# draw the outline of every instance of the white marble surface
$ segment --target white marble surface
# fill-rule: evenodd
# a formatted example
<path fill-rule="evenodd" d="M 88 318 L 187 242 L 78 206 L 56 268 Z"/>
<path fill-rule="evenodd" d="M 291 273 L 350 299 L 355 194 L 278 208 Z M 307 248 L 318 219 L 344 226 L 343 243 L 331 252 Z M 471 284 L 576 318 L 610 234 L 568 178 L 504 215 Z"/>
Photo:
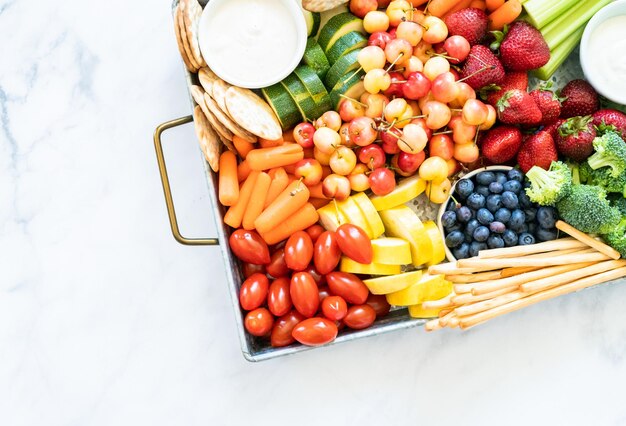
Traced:
<path fill-rule="evenodd" d="M 445 331 L 431 334 L 410 330 L 257 364 L 250 364 L 242 358 L 218 249 L 180 247 L 170 235 L 151 140 L 152 131 L 158 123 L 190 112 L 170 19 L 168 0 L 111 1 L 107 2 L 0 0 L 0 424 L 5 426 L 108 425 L 412 425 L 535 424 L 626 425 L 623 391 L 626 378 L 626 286 L 609 286 L 555 300 L 506 317 L 469 332 Z M 167 137 L 167 154 L 184 231 L 191 235 L 210 235 L 214 229 L 191 127 Z"/>

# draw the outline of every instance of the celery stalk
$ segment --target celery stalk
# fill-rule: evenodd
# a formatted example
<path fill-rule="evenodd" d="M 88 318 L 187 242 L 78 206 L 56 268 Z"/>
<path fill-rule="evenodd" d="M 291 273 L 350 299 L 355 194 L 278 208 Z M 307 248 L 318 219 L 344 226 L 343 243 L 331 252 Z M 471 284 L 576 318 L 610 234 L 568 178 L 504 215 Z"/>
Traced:
<path fill-rule="evenodd" d="M 551 50 L 560 44 L 573 32 L 585 24 L 600 9 L 613 0 L 589 0 L 580 3 L 541 29 L 543 36 Z"/>
<path fill-rule="evenodd" d="M 542 67 L 531 72 L 537 77 L 542 80 L 548 80 L 567 58 L 581 40 L 585 28 L 583 25 L 570 35 L 568 39 L 567 39 L 557 46 L 551 51 L 551 57 L 548 63 Z"/>
<path fill-rule="evenodd" d="M 570 9 L 580 2 L 587 2 L 587 0 L 561 0 L 557 1 L 553 0 L 528 0 L 523 6 L 529 17 L 530 22 L 537 28 L 541 29 L 550 22 Z"/>

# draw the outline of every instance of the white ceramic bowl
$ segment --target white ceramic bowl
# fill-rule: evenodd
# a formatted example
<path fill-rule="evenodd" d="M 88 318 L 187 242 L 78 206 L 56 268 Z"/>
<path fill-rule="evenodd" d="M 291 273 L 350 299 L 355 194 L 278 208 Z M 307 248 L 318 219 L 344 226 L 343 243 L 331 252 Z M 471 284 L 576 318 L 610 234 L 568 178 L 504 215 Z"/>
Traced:
<path fill-rule="evenodd" d="M 264 79 L 260 76 L 243 79 L 229 73 L 227 67 L 223 66 L 218 55 L 214 54 L 208 45 L 208 41 L 206 36 L 211 19 L 218 8 L 225 3 L 242 3 L 242 8 L 250 0 L 210 0 L 204 8 L 199 24 L 199 39 L 200 49 L 205 60 L 213 72 L 228 83 L 240 87 L 254 89 L 267 87 L 282 80 L 290 74 L 300 63 L 306 47 L 307 39 L 307 26 L 302 9 L 298 2 L 291 0 L 259 0 L 260 3 L 267 4 L 273 3 L 282 5 L 287 8 L 288 12 L 296 26 L 296 31 L 292 36 L 296 41 L 296 47 L 290 59 L 285 61 L 285 66 L 278 72 Z M 254 66 L 263 67 L 263 63 L 259 63 Z M 236 27 L 238 23 L 233 21 L 232 25 Z"/>
<path fill-rule="evenodd" d="M 457 261 L 456 260 L 449 248 L 445 244 L 445 233 L 444 228 L 442 224 L 442 216 L 445 212 L 451 197 L 450 196 L 441 206 L 437 216 L 437 225 L 444 241 L 444 247 L 447 260 L 451 262 Z M 486 171 L 495 171 L 493 172 L 502 171 L 507 172 L 513 168 L 509 166 L 495 165 L 480 168 L 472 171 L 463 176 L 462 179 L 470 178 L 481 172 Z M 459 181 L 457 181 L 451 188 L 450 193 L 453 197 L 456 187 L 456 186 Z"/>
<path fill-rule="evenodd" d="M 586 78 L 593 87 L 603 96 L 617 103 L 626 105 L 626 91 L 621 91 L 611 87 L 604 80 L 598 71 L 598 67 L 594 63 L 592 53 L 592 49 L 590 46 L 590 38 L 594 31 L 602 24 L 609 19 L 617 16 L 626 15 L 626 0 L 617 0 L 607 5 L 598 11 L 587 24 L 582 37 L 580 47 L 580 60 L 582 68 Z M 623 52 L 615 51 L 616 59 L 619 59 Z"/>

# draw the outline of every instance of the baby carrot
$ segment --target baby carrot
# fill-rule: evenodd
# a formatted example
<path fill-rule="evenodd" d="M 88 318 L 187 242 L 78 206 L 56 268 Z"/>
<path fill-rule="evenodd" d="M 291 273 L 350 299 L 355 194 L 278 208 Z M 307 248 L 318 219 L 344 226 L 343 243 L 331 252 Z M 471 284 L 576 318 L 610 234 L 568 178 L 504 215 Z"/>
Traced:
<path fill-rule="evenodd" d="M 308 189 L 301 181 L 295 181 L 288 185 L 276 198 L 261 214 L 256 220 L 254 224 L 256 229 L 260 232 L 267 232 L 282 222 L 294 213 L 303 207 L 308 200 L 310 194 Z"/>
<path fill-rule="evenodd" d="M 274 140 L 270 140 L 261 138 L 260 137 L 258 141 L 261 148 L 267 148 L 279 146 L 284 144 L 284 141 L 282 137 L 280 139 Z"/>
<path fill-rule="evenodd" d="M 264 204 L 264 208 L 267 208 L 276 198 L 289 184 L 289 178 L 287 174 L 283 168 L 278 168 L 276 169 L 272 169 L 269 174 L 272 179 L 269 189 L 268 188 L 266 199 Z"/>
<path fill-rule="evenodd" d="M 485 11 L 486 9 L 486 4 L 484 0 L 473 0 L 471 4 L 470 3 L 470 7 L 479 9 Z"/>
<path fill-rule="evenodd" d="M 469 7 L 473 0 L 462 0 L 458 3 L 447 12 L 443 17 L 444 18 L 445 18 L 451 14 L 458 11 Z"/>
<path fill-rule="evenodd" d="M 218 190 L 220 203 L 225 206 L 231 206 L 235 204 L 239 197 L 239 183 L 237 175 L 237 160 L 236 155 L 229 151 L 226 151 L 221 154 L 219 162 L 219 171 Z"/>
<path fill-rule="evenodd" d="M 442 17 L 461 0 L 431 0 L 428 6 L 428 12 L 432 15 L 438 17 Z"/>
<path fill-rule="evenodd" d="M 241 224 L 243 217 L 257 179 L 260 172 L 256 171 L 252 171 L 241 187 L 238 202 L 229 208 L 224 217 L 224 223 L 234 228 L 239 228 Z"/>
<path fill-rule="evenodd" d="M 246 159 L 249 163 L 252 170 L 265 170 L 277 167 L 280 167 L 294 163 L 302 159 L 304 155 L 302 147 L 297 144 L 285 144 L 279 146 L 267 148 L 255 149 L 249 152 Z"/>
<path fill-rule="evenodd" d="M 255 148 L 255 145 L 240 137 L 234 134 L 233 139 L 233 144 L 239 155 L 244 159 L 245 159 L 248 153 Z"/>
<path fill-rule="evenodd" d="M 318 221 L 319 216 L 314 206 L 307 202 L 303 207 L 290 216 L 278 223 L 276 227 L 264 233 L 260 233 L 261 237 L 269 244 L 275 244 L 286 239 L 294 233 L 298 231 L 303 230 L 314 224 Z"/>
<path fill-rule="evenodd" d="M 247 160 L 244 160 L 238 165 L 237 170 L 238 181 L 241 182 L 247 179 L 251 171 L 251 169 Z"/>
<path fill-rule="evenodd" d="M 505 0 L 487 0 L 485 1 L 487 10 L 491 11 L 491 12 L 496 10 L 497 9 L 505 3 Z"/>
<path fill-rule="evenodd" d="M 314 198 L 319 198 L 326 199 L 329 197 L 324 196 L 322 183 L 321 182 L 316 185 L 309 187 L 310 195 L 310 196 Z"/>
<path fill-rule="evenodd" d="M 522 6 L 519 0 L 507 0 L 503 5 L 489 15 L 489 30 L 501 30 L 505 27 L 503 26 L 511 23 L 521 14 L 522 10 Z"/>
<path fill-rule="evenodd" d="M 242 223 L 244 229 L 249 230 L 254 229 L 254 222 L 264 209 L 265 201 L 272 180 L 268 174 L 263 172 L 258 175 L 249 200 L 244 213 Z"/>

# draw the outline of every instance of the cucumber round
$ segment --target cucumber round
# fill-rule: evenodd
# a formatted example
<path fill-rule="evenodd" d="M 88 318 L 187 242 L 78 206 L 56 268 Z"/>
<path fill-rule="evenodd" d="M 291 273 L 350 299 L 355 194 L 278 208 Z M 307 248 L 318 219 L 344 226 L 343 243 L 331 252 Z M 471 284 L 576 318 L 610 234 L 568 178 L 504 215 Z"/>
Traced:
<path fill-rule="evenodd" d="M 358 62 L 358 55 L 361 50 L 360 48 L 352 51 L 339 58 L 327 72 L 324 81 L 326 87 L 332 89 L 342 76 L 357 69 L 360 65 Z"/>
<path fill-rule="evenodd" d="M 303 60 L 304 63 L 313 69 L 320 79 L 324 78 L 330 67 L 328 60 L 322 49 L 314 38 L 308 38 L 307 45 L 304 53 Z"/>
<path fill-rule="evenodd" d="M 359 100 L 360 96 L 365 92 L 364 86 L 362 78 L 366 73 L 362 70 L 356 72 L 352 71 L 341 77 L 333 88 L 330 93 L 331 100 L 334 108 L 337 109 L 341 100 L 343 95 L 353 99 Z"/>
<path fill-rule="evenodd" d="M 303 120 L 303 118 L 297 106 L 287 90 L 279 83 L 278 83 L 268 87 L 261 89 L 262 94 L 278 118 L 282 128 L 284 130 L 290 129 Z"/>
<path fill-rule="evenodd" d="M 341 37 L 349 32 L 356 31 L 365 34 L 362 20 L 349 12 L 334 15 L 322 28 L 318 37 L 318 42 L 325 53 Z"/>
<path fill-rule="evenodd" d="M 318 110 L 314 112 L 314 115 L 320 115 L 332 108 L 330 97 L 323 83 L 322 82 L 312 69 L 307 66 L 299 66 L 294 71 L 294 73 L 306 88 L 311 97 L 318 107 Z"/>
<path fill-rule="evenodd" d="M 351 51 L 365 47 L 368 41 L 367 38 L 360 33 L 355 31 L 352 31 L 339 38 L 331 48 L 327 51 L 326 55 L 330 64 L 332 65 L 343 56 Z"/>
<path fill-rule="evenodd" d="M 316 12 L 312 12 L 307 10 L 303 8 L 303 12 L 307 26 L 307 31 L 308 37 L 315 37 L 319 30 L 321 19 L 320 13 Z"/>
<path fill-rule="evenodd" d="M 297 106 L 303 118 L 310 121 L 317 119 L 321 114 L 318 106 L 313 100 L 307 89 L 297 76 L 293 72 L 280 82 L 289 93 Z"/>

